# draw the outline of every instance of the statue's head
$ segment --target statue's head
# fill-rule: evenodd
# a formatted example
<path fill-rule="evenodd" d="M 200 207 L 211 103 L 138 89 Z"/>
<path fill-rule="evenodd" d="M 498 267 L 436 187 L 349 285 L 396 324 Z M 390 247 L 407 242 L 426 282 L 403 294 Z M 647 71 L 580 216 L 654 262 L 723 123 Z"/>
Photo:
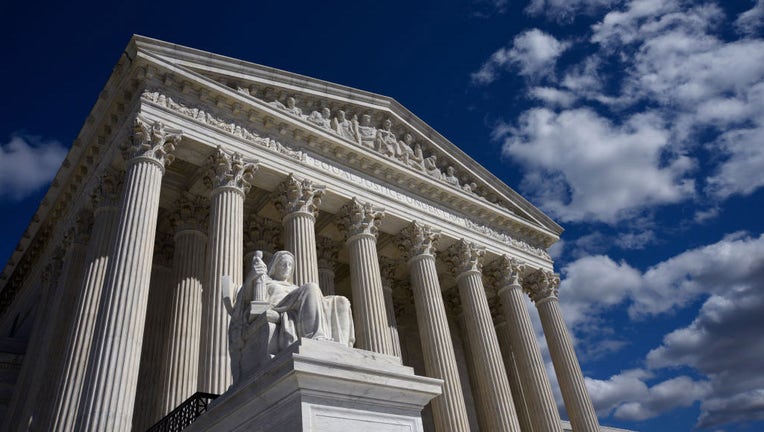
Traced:
<path fill-rule="evenodd" d="M 268 275 L 272 280 L 292 282 L 294 267 L 294 255 L 288 251 L 278 251 L 273 256 L 270 264 L 268 268 Z"/>

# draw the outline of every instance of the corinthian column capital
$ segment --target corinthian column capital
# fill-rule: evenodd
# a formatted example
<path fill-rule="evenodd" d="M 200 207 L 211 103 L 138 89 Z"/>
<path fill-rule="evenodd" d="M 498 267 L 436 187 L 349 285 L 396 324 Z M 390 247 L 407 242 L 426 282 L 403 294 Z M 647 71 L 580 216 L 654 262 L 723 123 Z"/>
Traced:
<path fill-rule="evenodd" d="M 454 276 L 458 278 L 462 274 L 475 271 L 479 273 L 482 269 L 482 261 L 485 253 L 485 249 L 463 239 L 461 239 L 448 248 L 445 258 Z"/>
<path fill-rule="evenodd" d="M 316 218 L 323 194 L 325 193 L 325 186 L 314 184 L 311 180 L 307 179 L 299 181 L 291 173 L 287 179 L 278 186 L 277 191 L 277 195 L 275 203 L 278 210 L 285 216 L 292 213 L 298 212 L 311 214 Z"/>
<path fill-rule="evenodd" d="M 340 211 L 340 215 L 339 223 L 344 231 L 347 239 L 363 234 L 377 236 L 378 232 L 378 228 L 385 214 L 385 210 L 370 203 L 362 203 L 354 197 L 351 201 L 344 205 Z"/>
<path fill-rule="evenodd" d="M 527 292 L 535 304 L 547 299 L 557 298 L 560 279 L 558 275 L 548 270 L 536 270 L 525 276 L 523 287 Z"/>
<path fill-rule="evenodd" d="M 485 276 L 494 284 L 499 292 L 510 286 L 520 286 L 521 282 L 522 274 L 525 269 L 525 264 L 507 255 L 503 255 L 485 268 L 484 272 Z"/>
<path fill-rule="evenodd" d="M 107 170 L 98 178 L 98 182 L 92 192 L 91 197 L 94 207 L 96 210 L 107 207 L 113 207 L 117 206 L 119 199 L 119 193 L 122 183 L 117 173 L 112 170 Z"/>
<path fill-rule="evenodd" d="M 219 189 L 233 189 L 245 195 L 248 193 L 252 185 L 254 174 L 258 168 L 258 161 L 246 159 L 239 153 L 226 151 L 219 145 L 210 157 L 209 155 L 208 162 L 210 170 L 210 175 L 205 179 L 209 187 L 214 190 Z"/>
<path fill-rule="evenodd" d="M 133 128 L 132 139 L 129 143 L 124 145 L 122 149 L 125 160 L 129 161 L 137 159 L 145 159 L 150 160 L 158 164 L 163 168 L 171 163 L 174 159 L 175 146 L 179 143 L 182 137 L 182 132 L 178 129 L 169 128 L 160 122 L 152 122 L 139 115 L 134 119 Z"/>
<path fill-rule="evenodd" d="M 440 237 L 440 232 L 427 225 L 415 221 L 407 227 L 402 230 L 399 237 L 399 248 L 406 260 L 422 255 L 426 255 L 435 256 L 437 245 Z"/>
<path fill-rule="evenodd" d="M 207 225 L 209 214 L 208 200 L 198 196 L 183 193 L 177 202 L 175 211 L 171 216 L 171 222 L 177 231 L 192 229 L 203 232 Z"/>

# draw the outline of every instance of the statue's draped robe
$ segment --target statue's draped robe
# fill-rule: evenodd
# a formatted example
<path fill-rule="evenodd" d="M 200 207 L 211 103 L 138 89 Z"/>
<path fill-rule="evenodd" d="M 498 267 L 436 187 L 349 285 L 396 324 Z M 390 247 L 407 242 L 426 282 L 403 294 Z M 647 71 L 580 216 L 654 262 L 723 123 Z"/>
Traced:
<path fill-rule="evenodd" d="M 273 310 L 280 314 L 280 318 L 278 334 L 279 342 L 279 349 L 283 349 L 295 342 L 301 337 L 330 340 L 352 347 L 355 340 L 354 335 L 354 328 L 350 304 L 347 298 L 340 296 L 324 296 L 317 284 L 311 283 L 298 287 L 288 282 L 271 280 L 267 282 L 269 301 L 273 305 Z"/>

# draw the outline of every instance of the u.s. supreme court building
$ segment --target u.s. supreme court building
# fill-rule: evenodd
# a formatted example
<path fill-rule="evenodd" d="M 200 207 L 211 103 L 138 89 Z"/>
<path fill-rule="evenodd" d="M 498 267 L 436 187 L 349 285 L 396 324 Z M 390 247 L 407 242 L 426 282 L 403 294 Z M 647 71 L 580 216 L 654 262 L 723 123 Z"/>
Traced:
<path fill-rule="evenodd" d="M 367 357 L 400 364 L 436 384 L 440 392 L 423 409 L 420 422 L 427 431 L 601 431 L 557 298 L 559 280 L 547 249 L 558 240 L 563 228 L 391 98 L 141 36 L 132 37 L 0 279 L 3 430 L 75 431 L 146 430 L 201 391 L 208 399 L 224 393 L 232 382 L 225 290 L 242 285 L 257 250 L 265 262 L 278 250 L 294 253 L 294 286 L 316 282 L 325 296 L 341 295 L 350 299 L 356 349 L 370 351 Z M 538 313 L 570 423 L 561 420 L 531 321 L 531 314 Z"/>

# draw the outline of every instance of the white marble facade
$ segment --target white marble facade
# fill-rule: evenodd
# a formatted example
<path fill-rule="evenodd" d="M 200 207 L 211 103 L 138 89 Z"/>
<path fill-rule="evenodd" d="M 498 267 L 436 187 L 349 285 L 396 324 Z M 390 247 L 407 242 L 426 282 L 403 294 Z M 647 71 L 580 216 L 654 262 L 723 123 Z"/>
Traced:
<path fill-rule="evenodd" d="M 317 284 L 324 295 L 349 298 L 355 336 L 354 347 L 398 359 L 422 376 L 444 380 L 442 393 L 422 413 L 425 431 L 563 431 L 562 425 L 529 316 L 539 312 L 573 431 L 600 430 L 557 299 L 558 278 L 546 249 L 559 239 L 561 227 L 391 98 L 134 35 L 0 279 L 0 349 L 11 370 L 3 376 L 6 393 L 1 430 L 79 431 L 144 430 L 196 391 L 222 394 L 233 381 L 229 354 L 241 349 L 229 336 L 224 277 L 235 287 L 242 286 L 254 256 L 267 261 L 280 249 L 291 252 L 295 286 Z M 528 309 L 527 295 L 536 305 Z"/>

